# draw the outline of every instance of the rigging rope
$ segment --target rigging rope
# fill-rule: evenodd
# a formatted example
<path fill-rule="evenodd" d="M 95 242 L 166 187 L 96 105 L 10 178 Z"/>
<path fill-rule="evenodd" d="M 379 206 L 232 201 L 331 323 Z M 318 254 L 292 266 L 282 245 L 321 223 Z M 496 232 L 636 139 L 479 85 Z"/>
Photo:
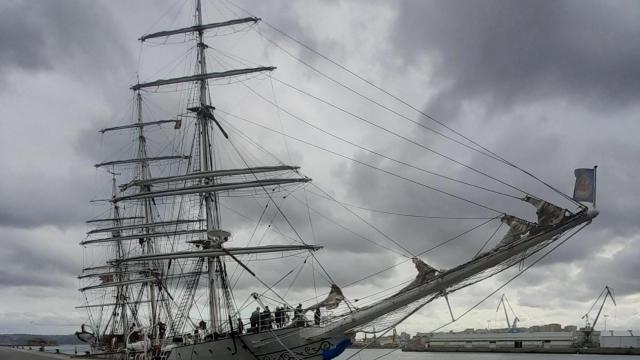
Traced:
<path fill-rule="evenodd" d="M 353 204 L 325 196 L 308 190 L 308 193 L 312 194 L 318 197 L 322 198 L 339 203 L 339 204 L 367 211 L 391 215 L 416 218 L 431 219 L 454 220 L 482 220 L 493 219 L 493 217 L 455 217 L 435 216 L 417 215 L 419 214 L 402 213 L 377 209 L 374 209 L 358 205 Z"/>
<path fill-rule="evenodd" d="M 441 133 L 421 123 L 404 116 L 402 117 L 425 129 L 433 132 L 448 139 L 488 157 L 512 167 L 531 177 L 576 205 L 580 207 L 584 207 L 584 205 L 576 201 L 571 197 L 534 175 L 530 172 L 508 161 L 494 152 L 452 128 L 445 123 L 439 120 L 410 104 L 404 100 L 351 70 L 345 66 L 332 59 L 266 21 L 262 18 L 262 22 L 272 29 L 293 41 L 304 48 L 338 67 L 404 105 L 447 129 L 467 141 L 483 150 L 479 150 Z M 374 103 L 395 113 L 396 112 L 379 103 L 359 93 L 353 89 L 333 78 L 325 74 L 280 46 L 274 41 L 268 38 L 258 31 L 259 30 L 253 29 L 263 38 L 296 60 L 335 83 Z M 230 0 L 226 0 L 228 3 L 246 13 L 251 14 L 249 11 L 241 7 Z"/>
<path fill-rule="evenodd" d="M 311 208 L 316 214 L 320 216 L 326 220 L 356 236 L 373 244 L 384 249 L 392 252 L 403 257 L 407 257 L 406 255 L 392 248 L 385 246 L 374 241 L 356 232 L 341 224 L 336 221 L 318 211 L 317 209 Z M 302 201 L 293 195 L 289 195 L 301 203 Z"/>
<path fill-rule="evenodd" d="M 307 245 L 297 230 L 293 225 L 289 219 L 284 213 L 280 206 L 276 203 L 271 195 L 267 189 L 262 185 L 262 189 L 276 208 L 286 222 L 295 234 L 302 244 Z M 318 260 L 311 249 L 309 252 L 321 268 L 325 274 L 331 284 L 337 284 L 322 264 Z M 237 154 L 247 167 L 251 167 L 249 165 L 234 143 L 231 140 L 227 140 Z M 254 173 L 253 175 L 258 179 Z"/>
<path fill-rule="evenodd" d="M 354 211 L 343 205 L 342 207 L 356 217 L 369 226 L 377 232 L 396 245 L 413 257 L 416 257 L 412 252 L 395 240 L 382 231 L 359 215 L 354 212 Z M 327 192 L 314 183 L 310 184 L 325 194 L 326 196 L 331 197 L 328 192 Z M 341 205 L 338 201 L 337 203 Z"/>
<path fill-rule="evenodd" d="M 465 235 L 485 225 L 500 217 L 495 217 L 472 227 L 455 236 L 448 239 L 425 250 L 417 254 L 417 256 L 421 256 L 442 246 L 464 236 Z M 347 288 L 385 272 L 397 267 L 411 260 L 412 259 L 405 259 L 393 265 L 387 267 L 381 270 L 377 271 L 357 280 L 351 282 L 343 286 L 342 289 Z M 308 299 L 307 301 L 312 299 Z"/>
<path fill-rule="evenodd" d="M 467 182 L 413 165 L 406 162 L 385 155 L 377 151 L 372 150 L 340 136 L 319 127 L 311 123 L 283 108 L 278 105 L 242 82 L 241 83 L 249 90 L 264 101 L 270 104 L 295 119 L 329 136 L 339 140 L 357 148 L 381 157 L 391 161 L 440 178 L 504 196 L 519 199 L 520 197 Z M 525 191 L 504 182 L 492 176 L 463 163 L 455 159 L 398 133 L 390 130 L 367 119 L 346 110 L 327 101 L 305 92 L 279 80 L 274 78 L 275 80 L 300 92 L 324 103 L 370 125 L 408 142 L 482 175 L 507 186 L 526 195 Z"/>
<path fill-rule="evenodd" d="M 296 200 L 306 205 L 308 209 L 313 211 L 317 214 L 336 225 L 336 226 L 340 227 L 349 232 L 386 250 L 388 250 L 402 256 L 406 257 L 407 256 L 393 249 L 380 244 L 357 233 L 345 226 L 338 223 L 329 217 L 324 215 L 316 209 L 307 204 L 309 202 L 304 202 L 292 194 L 288 195 L 292 197 Z M 325 196 L 317 194 L 318 193 L 310 192 L 317 196 L 323 197 L 327 199 L 332 199 L 329 197 Z M 230 124 L 230 128 L 237 132 L 240 131 L 231 125 Z M 274 155 L 270 153 L 265 149 L 261 147 L 259 147 L 264 151 L 268 152 L 272 156 Z M 362 220 L 368 225 L 374 227 L 367 222 L 363 218 Z M 341 203 L 334 199 L 332 200 L 340 204 Z M 479 218 L 482 219 L 490 219 L 488 218 Z M 247 139 L 251 140 L 250 138 Z M 346 210 L 350 211 L 349 209 Z"/>
<path fill-rule="evenodd" d="M 345 155 L 339 153 L 334 151 L 295 137 L 270 128 L 252 121 L 217 108 L 216 110 L 234 118 L 238 119 L 253 125 L 275 133 L 280 134 L 294 140 L 307 145 L 332 154 L 334 155 L 387 174 L 404 180 L 429 189 L 457 199 L 500 214 L 504 213 L 504 212 L 479 203 L 431 186 L 425 184 L 420 182 L 394 173 Z M 223 120 L 228 126 L 229 122 Z"/>
<path fill-rule="evenodd" d="M 491 235 L 483 244 L 481 248 L 477 251 L 473 258 L 477 257 L 491 240 L 492 240 L 497 233 L 501 227 L 503 223 L 501 221 L 498 226 L 494 232 Z"/>
<path fill-rule="evenodd" d="M 520 200 L 520 197 L 463 181 L 435 172 L 427 170 L 400 160 L 392 158 L 353 142 L 321 128 L 311 123 L 283 108 L 276 102 L 270 100 L 247 85 L 243 81 L 239 81 L 250 91 L 263 100 L 273 106 L 278 110 L 283 112 L 297 120 L 327 135 L 365 151 L 402 165 L 451 181 L 504 196 Z M 355 118 L 386 132 L 442 157 L 457 164 L 522 193 L 527 195 L 527 192 L 494 177 L 488 174 L 463 163 L 453 158 L 388 129 L 369 120 L 346 110 L 323 99 L 297 88 L 292 85 L 270 76 L 270 78 L 301 93 L 317 100 Z"/>
<path fill-rule="evenodd" d="M 329 106 L 351 116 L 379 129 L 428 151 L 439 156 L 479 174 L 484 176 L 522 193 L 527 194 L 524 190 L 518 188 L 506 182 L 455 159 L 451 157 L 400 134 L 375 123 L 367 119 L 349 111 L 330 102 L 294 86 L 281 80 L 274 78 L 274 80 L 300 93 L 312 98 Z M 514 197 L 514 196 L 502 193 L 496 192 L 502 195 Z"/>
<path fill-rule="evenodd" d="M 483 303 L 496 293 L 502 289 L 521 275 L 529 269 L 538 263 L 552 252 L 562 245 L 574 236 L 579 232 L 589 225 L 589 221 L 577 229 L 563 240 L 554 246 L 549 250 L 513 276 L 506 282 L 497 288 L 484 298 L 461 314 L 458 318 L 439 327 L 434 329 L 430 333 L 437 331 L 453 323 L 466 315 Z"/>

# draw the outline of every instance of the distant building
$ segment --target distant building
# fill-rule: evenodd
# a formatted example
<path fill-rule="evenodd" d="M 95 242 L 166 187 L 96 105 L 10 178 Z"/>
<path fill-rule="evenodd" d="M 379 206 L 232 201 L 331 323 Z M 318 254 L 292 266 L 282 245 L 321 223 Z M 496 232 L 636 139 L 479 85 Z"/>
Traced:
<path fill-rule="evenodd" d="M 562 331 L 562 326 L 561 324 L 554 323 L 550 324 L 544 325 L 542 331 L 545 332 L 558 332 Z"/>
<path fill-rule="evenodd" d="M 573 325 L 566 325 L 562 330 L 562 331 L 567 332 L 574 332 L 578 330 L 577 326 Z"/>
<path fill-rule="evenodd" d="M 529 332 L 558 332 L 563 331 L 562 324 L 552 323 L 550 324 L 533 326 L 529 327 Z M 574 326 L 570 326 L 574 328 L 569 332 L 575 331 L 577 328 Z"/>
<path fill-rule="evenodd" d="M 572 347 L 576 340 L 575 333 L 565 332 L 547 332 L 497 333 L 440 333 L 431 335 L 424 347 L 479 348 L 563 348 Z"/>
<path fill-rule="evenodd" d="M 615 331 L 602 331 L 599 336 L 600 342 L 600 347 L 605 348 L 640 348 L 640 332 L 637 331 L 635 332 L 631 330 L 623 331 Z"/>
<path fill-rule="evenodd" d="M 402 331 L 398 338 L 401 347 L 402 346 L 403 346 L 410 342 L 411 338 L 411 336 L 410 334 Z"/>
<path fill-rule="evenodd" d="M 383 347 L 388 347 L 390 348 L 399 346 L 398 345 L 398 339 L 391 335 L 390 336 L 378 337 L 375 343 L 377 345 Z"/>

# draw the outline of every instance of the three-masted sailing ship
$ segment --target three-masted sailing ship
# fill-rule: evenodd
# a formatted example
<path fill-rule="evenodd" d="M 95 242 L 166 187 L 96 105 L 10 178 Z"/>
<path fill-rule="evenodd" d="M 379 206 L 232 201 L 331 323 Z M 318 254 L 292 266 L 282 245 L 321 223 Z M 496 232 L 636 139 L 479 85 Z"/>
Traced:
<path fill-rule="evenodd" d="M 297 244 L 280 244 L 234 247 L 230 241 L 235 233 L 221 222 L 222 205 L 220 199 L 222 193 L 238 196 L 259 194 L 285 218 L 274 197 L 279 193 L 292 191 L 308 185 L 311 180 L 302 174 L 299 167 L 281 163 L 252 166 L 240 155 L 245 167 L 221 168 L 216 158 L 214 142 L 225 143 L 233 136 L 216 115 L 217 110 L 211 100 L 211 81 L 274 71 L 274 67 L 262 66 L 211 72 L 207 64 L 205 34 L 214 29 L 255 24 L 261 20 L 253 16 L 205 24 L 200 0 L 195 0 L 195 25 L 143 35 L 139 40 L 143 42 L 180 36 L 194 41 L 196 48 L 196 72 L 188 75 L 137 83 L 131 87 L 134 101 L 134 122 L 100 129 L 103 134 L 133 132 L 134 157 L 101 162 L 95 166 L 111 177 L 111 197 L 103 202 L 109 205 L 103 216 L 87 221 L 90 229 L 81 244 L 86 250 L 86 265 L 79 277 L 88 321 L 76 335 L 91 344 L 93 355 L 125 359 L 230 359 L 281 360 L 296 359 L 327 360 L 337 356 L 350 344 L 355 333 L 377 325 L 378 332 L 392 328 L 428 303 L 507 269 L 565 236 L 570 230 L 590 223 L 598 212 L 580 204 L 574 212 L 529 195 L 520 198 L 535 208 L 537 221 L 531 222 L 503 213 L 497 218 L 508 230 L 496 246 L 451 269 L 435 269 L 416 256 L 411 258 L 419 274 L 401 289 L 369 304 L 356 306 L 336 283 L 331 283 L 325 300 L 295 307 L 279 294 L 268 299 L 265 292 L 251 294 L 251 304 L 262 310 L 249 319 L 245 307 L 238 307 L 233 294 L 233 280 L 227 268 L 232 264 L 272 292 L 273 284 L 266 284 L 245 259 L 258 259 L 266 254 L 304 253 L 311 257 L 323 247 L 307 243 L 299 235 Z M 186 84 L 192 92 L 187 104 L 171 119 L 147 119 L 144 112 L 145 90 Z M 175 136 L 191 136 L 190 144 L 165 152 L 151 153 L 148 142 L 148 128 L 169 127 L 175 129 Z M 204 316 L 193 318 L 194 304 L 204 296 L 207 307 Z M 264 311 L 269 305 L 274 309 L 270 314 Z"/>

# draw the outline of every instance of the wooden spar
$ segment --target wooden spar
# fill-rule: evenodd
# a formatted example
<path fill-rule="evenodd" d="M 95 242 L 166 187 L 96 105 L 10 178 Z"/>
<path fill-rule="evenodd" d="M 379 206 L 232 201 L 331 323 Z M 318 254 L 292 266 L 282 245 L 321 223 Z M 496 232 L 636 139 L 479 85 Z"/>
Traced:
<path fill-rule="evenodd" d="M 172 30 L 162 31 L 145 35 L 144 35 L 138 39 L 143 42 L 148 39 L 168 36 L 192 32 L 199 32 L 210 29 L 231 26 L 239 24 L 251 22 L 256 23 L 262 19 L 255 17 L 246 17 L 248 18 L 237 19 L 223 22 L 198 25 L 183 28 Z"/>
<path fill-rule="evenodd" d="M 102 163 L 96 164 L 93 166 L 98 167 L 123 164 L 138 163 L 154 161 L 173 160 L 182 160 L 191 158 L 187 155 L 173 155 L 169 156 L 163 156 L 153 157 L 137 158 L 121 160 L 110 161 Z"/>
<path fill-rule="evenodd" d="M 131 220 L 144 219 L 144 217 L 138 216 L 131 216 L 133 217 L 128 217 L 110 218 L 106 218 L 94 219 L 86 221 L 85 223 L 89 224 L 93 223 L 102 222 L 112 222 L 116 220 L 120 221 L 125 220 Z M 106 200 L 104 201 L 108 201 L 110 200 Z"/>
<path fill-rule="evenodd" d="M 114 269 L 115 267 L 111 265 L 105 265 L 101 266 L 87 267 L 82 269 L 83 272 L 88 271 L 99 270 Z"/>
<path fill-rule="evenodd" d="M 133 128 L 137 128 L 154 125 L 159 125 L 167 123 L 175 123 L 182 121 L 177 119 L 173 119 L 171 120 L 161 120 L 149 122 L 140 122 L 129 124 L 101 129 L 101 130 L 98 132 L 103 133 L 111 131 L 121 130 Z"/>
<path fill-rule="evenodd" d="M 105 228 L 100 228 L 89 231 L 87 235 L 98 233 L 117 231 L 131 230 L 145 228 L 150 228 L 161 227 L 182 225 L 184 224 L 201 223 L 203 220 L 190 220 L 182 219 L 184 220 L 179 220 L 150 223 L 138 224 L 120 226 Z"/>
<path fill-rule="evenodd" d="M 206 233 L 207 230 L 201 229 L 193 229 L 191 230 L 183 230 L 167 232 L 153 233 L 143 233 L 132 235 L 122 236 L 118 236 L 106 238 L 93 239 L 81 241 L 79 245 L 86 245 L 96 243 L 103 243 L 107 242 L 120 241 L 141 239 L 161 237 L 167 236 L 168 237 L 202 233 Z"/>
<path fill-rule="evenodd" d="M 77 306 L 75 307 L 76 309 L 89 308 L 102 307 L 126 305 L 134 304 L 149 303 L 149 301 L 147 300 L 139 300 L 141 301 L 133 302 L 127 302 L 113 303 L 97 304 L 93 304 Z M 157 300 L 160 301 L 164 301 L 162 300 Z"/>
<path fill-rule="evenodd" d="M 295 183 L 305 183 L 312 180 L 308 178 L 289 178 L 287 179 L 267 179 L 242 182 L 215 184 L 209 184 L 172 189 L 143 192 L 135 194 L 122 196 L 114 199 L 113 201 L 116 202 L 128 200 L 135 200 L 171 196 L 194 194 L 200 194 L 215 193 L 223 191 L 251 188 L 259 188 L 267 186 L 288 184 Z"/>
<path fill-rule="evenodd" d="M 104 288 L 126 285 L 138 284 L 140 283 L 155 282 L 167 280 L 177 279 L 188 276 L 195 275 L 199 275 L 202 273 L 196 273 L 190 272 L 188 273 L 176 274 L 164 276 L 161 276 L 161 274 L 157 274 L 157 276 L 150 276 L 142 278 L 120 281 L 105 283 L 97 285 L 93 285 L 82 288 L 78 290 L 82 292 L 89 290 Z M 151 303 L 157 300 L 150 300 Z"/>
<path fill-rule="evenodd" d="M 211 248 L 203 250 L 193 251 L 184 251 L 160 254 L 154 254 L 137 256 L 126 258 L 120 260 L 116 259 L 111 262 L 115 263 L 120 263 L 138 261 L 147 261 L 173 259 L 196 258 L 221 256 L 228 255 L 257 254 L 278 252 L 308 250 L 315 251 L 322 248 L 322 246 L 312 245 L 269 245 L 265 246 L 236 248 Z"/>
<path fill-rule="evenodd" d="M 125 271 L 116 271 L 97 273 L 93 273 L 83 274 L 76 277 L 79 279 L 81 279 L 93 277 L 108 276 L 112 275 L 114 276 L 119 275 L 134 274 L 138 274 L 144 271 L 148 271 L 148 269 L 143 270 L 141 269 L 136 270 L 134 269 L 129 269 Z"/>
<path fill-rule="evenodd" d="M 283 165 L 281 166 L 269 166 L 248 168 L 221 170 L 217 170 L 205 172 L 196 172 L 183 175 L 164 177 L 152 178 L 144 180 L 135 180 L 126 184 L 120 185 L 121 190 L 125 190 L 128 188 L 135 186 L 151 185 L 161 183 L 177 182 L 189 180 L 205 179 L 208 178 L 240 175 L 255 174 L 269 172 L 285 171 L 290 170 L 295 171 L 300 168 L 297 166 L 291 166 Z"/>
<path fill-rule="evenodd" d="M 276 69 L 276 67 L 259 67 L 255 68 L 251 68 L 231 70 L 222 72 L 217 72 L 207 73 L 168 79 L 162 79 L 145 83 L 140 83 L 132 86 L 129 88 L 135 91 L 144 88 L 161 86 L 180 83 L 188 82 L 203 81 L 209 79 L 221 78 L 266 71 L 272 71 Z"/>

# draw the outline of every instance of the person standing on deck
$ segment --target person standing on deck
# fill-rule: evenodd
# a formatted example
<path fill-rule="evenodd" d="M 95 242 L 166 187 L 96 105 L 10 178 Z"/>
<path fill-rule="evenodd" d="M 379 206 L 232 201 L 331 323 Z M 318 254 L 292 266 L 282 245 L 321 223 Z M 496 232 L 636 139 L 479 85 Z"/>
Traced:
<path fill-rule="evenodd" d="M 260 315 L 260 324 L 261 330 L 264 329 L 270 329 L 272 328 L 271 323 L 272 321 L 270 309 L 266 305 L 264 310 Z"/>
<path fill-rule="evenodd" d="M 294 310 L 294 316 L 293 320 L 296 327 L 299 327 L 304 326 L 303 312 L 302 308 L 302 304 L 298 304 L 298 305 Z"/>
<path fill-rule="evenodd" d="M 276 328 L 281 328 L 283 323 L 283 309 L 280 307 L 276 307 L 275 314 L 275 320 Z"/>
<path fill-rule="evenodd" d="M 241 334 L 243 333 L 244 329 L 244 325 L 241 318 L 239 316 L 237 320 L 237 325 L 238 333 Z"/>
<path fill-rule="evenodd" d="M 260 307 L 256 307 L 255 311 L 253 312 L 252 313 L 250 317 L 250 322 L 251 328 L 254 328 L 258 330 L 255 331 L 259 331 L 258 328 L 260 319 Z"/>
<path fill-rule="evenodd" d="M 317 307 L 314 316 L 314 322 L 316 326 L 319 326 L 321 321 L 321 311 L 319 307 Z"/>

